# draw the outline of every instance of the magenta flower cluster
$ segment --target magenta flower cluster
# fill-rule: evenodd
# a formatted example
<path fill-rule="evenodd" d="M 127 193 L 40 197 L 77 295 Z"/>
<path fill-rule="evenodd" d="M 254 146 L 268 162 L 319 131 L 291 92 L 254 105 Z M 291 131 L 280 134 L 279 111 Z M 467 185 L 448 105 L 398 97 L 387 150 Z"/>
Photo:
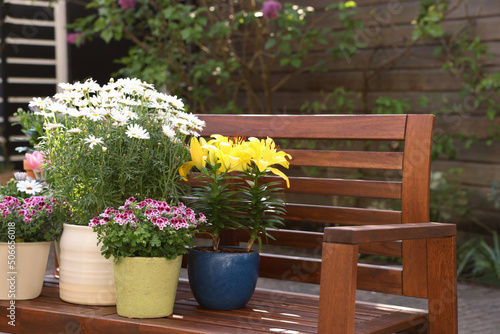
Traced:
<path fill-rule="evenodd" d="M 277 1 L 264 1 L 262 5 L 262 12 L 264 17 L 268 19 L 276 19 L 278 16 L 278 11 L 282 9 L 283 7 L 281 3 Z"/>
<path fill-rule="evenodd" d="M 0 209 L 2 213 L 2 217 L 5 218 L 9 215 L 13 214 L 18 217 L 22 217 L 24 222 L 28 224 L 31 222 L 34 217 L 46 214 L 51 214 L 54 209 L 54 205 L 58 205 L 57 200 L 51 198 L 47 198 L 35 196 L 25 199 L 23 203 L 16 198 L 11 196 L 5 196 L 0 204 Z"/>
<path fill-rule="evenodd" d="M 192 209 L 186 207 L 183 203 L 179 203 L 178 206 L 171 206 L 166 202 L 149 199 L 136 203 L 136 199 L 132 197 L 125 202 L 125 204 L 117 209 L 111 208 L 107 208 L 105 212 L 94 218 L 90 221 L 89 226 L 94 227 L 94 226 L 105 225 L 111 221 L 120 225 L 128 224 L 133 228 L 138 226 L 143 220 L 149 221 L 160 230 L 170 227 L 176 230 L 183 228 L 194 228 L 200 223 L 206 223 L 206 218 L 201 212 L 198 219 Z"/>
<path fill-rule="evenodd" d="M 119 0 L 118 2 L 120 6 L 123 10 L 127 10 L 132 9 L 135 7 L 137 0 Z"/>

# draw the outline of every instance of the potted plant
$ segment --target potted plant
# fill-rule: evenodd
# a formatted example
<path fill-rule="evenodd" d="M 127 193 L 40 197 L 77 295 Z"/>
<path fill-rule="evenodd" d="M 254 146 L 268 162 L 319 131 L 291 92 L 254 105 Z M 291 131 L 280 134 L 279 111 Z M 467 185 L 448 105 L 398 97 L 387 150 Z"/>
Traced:
<path fill-rule="evenodd" d="M 17 180 L 13 179 L 5 185 L 0 185 L 0 209 L 1 213 L 0 222 L 0 272 L 1 276 L 0 289 L 0 299 L 20 300 L 38 298 L 42 288 L 49 254 L 51 242 L 58 239 L 62 232 L 62 222 L 70 216 L 71 212 L 69 207 L 65 202 L 49 197 L 31 196 L 42 192 L 41 182 L 26 177 L 26 173 L 16 173 Z"/>
<path fill-rule="evenodd" d="M 253 293 L 258 278 L 259 254 L 251 250 L 255 240 L 261 245 L 263 237 L 271 237 L 267 230 L 281 224 L 285 210 L 283 201 L 276 196 L 282 191 L 277 182 L 265 182 L 264 177 L 270 173 L 278 175 L 289 182 L 285 174 L 274 166 L 279 165 L 288 169 L 290 155 L 278 150 L 273 140 L 269 138 L 262 140 L 251 138 L 246 141 L 241 138 L 230 138 L 218 135 L 214 135 L 212 140 L 207 142 L 203 139 L 192 138 L 190 148 L 192 160 L 184 164 L 179 171 L 185 179 L 194 166 L 200 172 L 193 176 L 195 182 L 191 197 L 191 206 L 196 210 L 203 211 L 207 220 L 199 226 L 199 232 L 211 235 L 213 241 L 211 247 L 190 249 L 188 257 L 188 275 L 191 288 L 196 299 L 201 306 L 213 309 L 234 309 L 244 307 Z M 240 248 L 220 246 L 220 232 L 231 229 L 241 229 L 249 233 L 249 239 L 246 247 Z"/>
<path fill-rule="evenodd" d="M 96 234 L 88 225 L 89 221 L 109 207 L 117 207 L 130 197 L 175 201 L 182 192 L 180 178 L 176 171 L 188 158 L 189 152 L 184 143 L 187 137 L 197 134 L 204 123 L 191 114 L 184 112 L 182 101 L 173 96 L 158 92 L 151 85 L 136 79 L 111 80 L 102 86 L 90 79 L 83 83 L 59 84 L 63 91 L 50 98 L 35 98 L 30 104 L 33 114 L 44 118 L 45 135 L 37 147 L 44 152 L 47 162 L 44 167 L 48 185 L 57 196 L 66 200 L 73 208 L 73 220 L 65 225 L 60 244 L 60 297 L 67 302 L 92 305 L 114 305 L 115 299 L 111 262 L 101 256 Z"/>
<path fill-rule="evenodd" d="M 122 316 L 134 318 L 145 318 L 164 317 L 172 314 L 183 254 L 187 253 L 186 246 L 192 246 L 193 230 L 200 222 L 204 222 L 205 218 L 201 212 L 197 218 L 194 211 L 181 203 L 176 206 L 170 205 L 166 202 L 147 199 L 138 203 L 134 198 L 129 198 L 119 209 L 108 208 L 97 217 L 93 218 L 89 225 L 97 232 L 99 241 L 103 244 L 101 250 L 105 258 L 114 258 L 114 278 L 117 300 L 117 313 Z"/>

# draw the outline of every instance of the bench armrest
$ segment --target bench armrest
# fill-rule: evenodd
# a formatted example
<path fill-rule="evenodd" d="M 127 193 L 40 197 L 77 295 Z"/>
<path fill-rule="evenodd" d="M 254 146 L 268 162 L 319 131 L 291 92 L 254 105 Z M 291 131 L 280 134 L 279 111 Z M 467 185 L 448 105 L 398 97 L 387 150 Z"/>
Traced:
<path fill-rule="evenodd" d="M 401 240 L 448 237 L 456 235 L 456 224 L 432 223 L 412 223 L 410 224 L 384 225 L 345 226 L 339 227 L 329 227 L 325 228 L 323 241 L 327 243 L 332 243 L 351 244 L 353 245 L 365 243 L 390 241 Z"/>

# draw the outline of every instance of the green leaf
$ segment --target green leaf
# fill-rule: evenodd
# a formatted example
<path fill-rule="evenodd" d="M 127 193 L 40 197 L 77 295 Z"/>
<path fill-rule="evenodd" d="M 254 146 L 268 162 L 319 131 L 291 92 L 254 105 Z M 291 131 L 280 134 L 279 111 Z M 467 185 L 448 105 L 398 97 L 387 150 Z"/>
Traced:
<path fill-rule="evenodd" d="M 272 38 L 268 40 L 265 44 L 264 48 L 267 50 L 273 47 L 276 43 L 276 39 Z"/>
<path fill-rule="evenodd" d="M 293 67 L 297 69 L 300 68 L 302 60 L 298 58 L 295 58 L 291 60 L 291 64 Z"/>

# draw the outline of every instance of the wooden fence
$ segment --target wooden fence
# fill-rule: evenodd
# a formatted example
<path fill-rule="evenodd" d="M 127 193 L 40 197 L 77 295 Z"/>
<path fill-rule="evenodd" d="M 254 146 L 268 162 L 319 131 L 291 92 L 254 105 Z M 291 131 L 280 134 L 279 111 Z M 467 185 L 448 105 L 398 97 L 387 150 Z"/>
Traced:
<path fill-rule="evenodd" d="M 363 93 L 364 98 L 355 103 L 355 112 L 360 113 L 370 112 L 378 96 L 408 99 L 412 113 L 428 113 L 443 109 L 443 99 L 451 106 L 458 106 L 463 112 L 457 113 L 450 110 L 436 118 L 436 133 L 461 133 L 480 136 L 480 140 L 467 149 L 457 141 L 458 152 L 455 161 L 440 156 L 432 165 L 433 171 L 446 171 L 452 168 L 462 167 L 464 172 L 457 177 L 469 191 L 469 202 L 472 217 L 500 229 L 500 213 L 487 198 L 492 180 L 500 181 L 500 142 L 487 147 L 488 132 L 492 123 L 500 124 L 500 117 L 490 122 L 484 109 L 472 107 L 474 101 L 459 102 L 458 93 L 463 84 L 442 68 L 443 58 L 432 54 L 437 45 L 421 43 L 414 45 L 410 52 L 383 71 L 379 71 L 380 66 L 402 51 L 405 44 L 411 40 L 413 28 L 411 21 L 417 17 L 420 1 L 408 0 L 357 0 L 358 10 L 356 17 L 364 22 L 364 32 L 358 32 L 358 39 L 369 46 L 351 57 L 327 62 L 328 72 L 301 75 L 300 79 L 292 80 L 273 96 L 273 107 L 276 113 L 299 113 L 304 102 L 321 98 L 321 92 L 330 92 L 339 87 Z M 4 25 L 0 27 L 3 41 L 1 63 L 0 110 L 3 117 L 4 137 L 10 139 L 20 131 L 8 125 L 12 114 L 19 106 L 25 108 L 31 96 L 48 96 L 55 92 L 56 71 L 53 10 L 27 0 L 1 0 L 2 4 L 2 15 L 7 15 Z M 444 23 L 445 30 L 456 31 L 470 21 L 472 32 L 480 36 L 494 55 L 500 54 L 500 2 L 496 0 L 466 0 L 462 5 L 448 15 Z M 313 5 L 318 13 L 332 0 L 293 0 L 296 4 L 306 6 Z M 459 223 L 462 228 L 477 228 L 469 217 L 456 217 L 451 221 Z M 500 66 L 497 58 L 484 61 L 487 72 L 496 72 Z M 324 49 L 319 45 L 308 62 L 316 62 L 324 58 Z M 273 73 L 273 80 L 279 80 L 288 69 L 282 67 Z M 425 107 L 418 102 L 422 95 L 427 95 L 429 102 Z M 335 27 L 341 28 L 338 22 L 327 22 Z M 89 76 L 93 76 L 92 66 L 88 66 Z M 458 0 L 452 0 L 450 6 L 457 4 Z M 14 144 L 9 144 L 10 153 Z M 82 64 L 72 64 L 74 68 Z M 28 31 L 27 20 L 31 25 Z M 103 75 L 101 70 L 97 75 Z"/>

